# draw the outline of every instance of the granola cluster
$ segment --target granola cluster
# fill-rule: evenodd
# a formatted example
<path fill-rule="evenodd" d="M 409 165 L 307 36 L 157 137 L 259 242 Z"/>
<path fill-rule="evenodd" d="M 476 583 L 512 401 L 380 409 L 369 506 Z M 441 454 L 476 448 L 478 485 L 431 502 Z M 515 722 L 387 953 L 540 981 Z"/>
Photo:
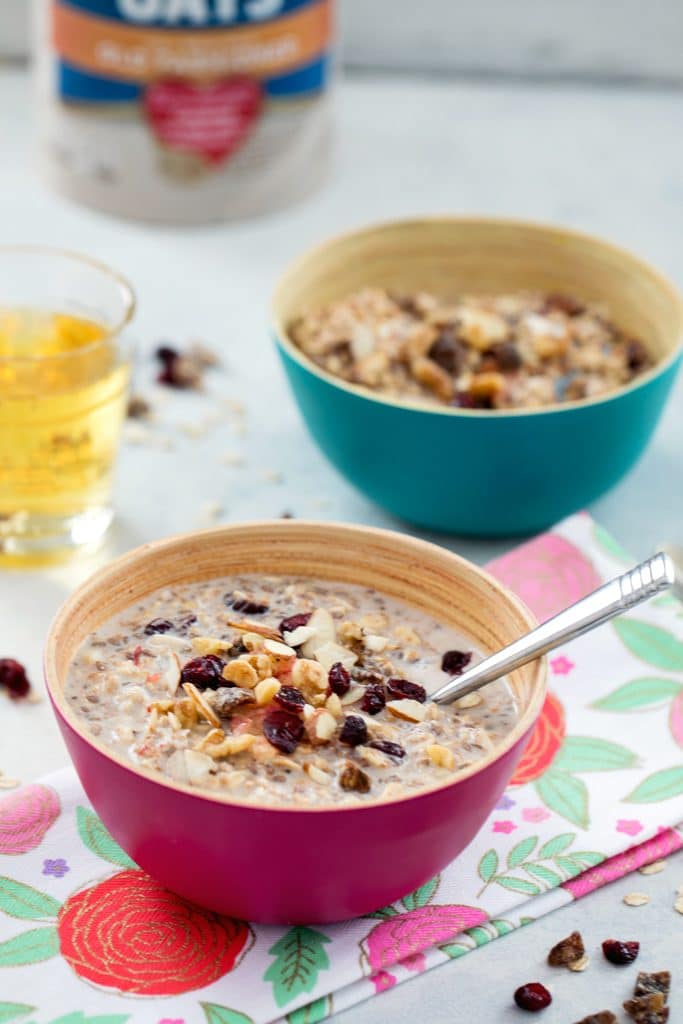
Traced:
<path fill-rule="evenodd" d="M 94 733 L 135 762 L 160 771 L 176 780 L 211 789 L 223 789 L 232 797 L 279 803 L 352 802 L 359 799 L 389 799 L 448 778 L 460 768 L 485 755 L 514 722 L 514 704 L 505 684 L 495 684 L 487 695 L 470 695 L 454 706 L 442 708 L 427 701 L 427 683 L 434 688 L 469 662 L 469 652 L 434 647 L 457 638 L 447 628 L 392 600 L 351 585 L 331 584 L 331 593 L 321 584 L 272 578 L 243 590 L 234 584 L 225 594 L 225 580 L 171 590 L 101 629 L 80 652 L 71 668 L 67 694 Z"/>
<path fill-rule="evenodd" d="M 425 292 L 400 297 L 380 288 L 369 288 L 305 314 L 290 326 L 291 337 L 305 354 L 329 373 L 387 396 L 461 408 L 484 409 L 536 408 L 597 397 L 622 387 L 652 365 L 652 359 L 643 343 L 620 330 L 601 309 L 583 304 L 571 295 L 532 293 L 466 296 L 453 301 Z"/>

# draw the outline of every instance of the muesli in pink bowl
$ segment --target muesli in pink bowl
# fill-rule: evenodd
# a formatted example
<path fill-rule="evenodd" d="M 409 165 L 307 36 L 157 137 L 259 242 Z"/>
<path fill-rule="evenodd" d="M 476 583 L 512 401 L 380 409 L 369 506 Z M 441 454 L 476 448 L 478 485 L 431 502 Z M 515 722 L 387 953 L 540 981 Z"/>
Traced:
<path fill-rule="evenodd" d="M 428 694 L 467 665 L 532 627 L 534 619 L 518 600 L 485 573 L 442 548 L 391 532 L 338 525 L 282 521 L 226 527 L 147 545 L 118 560 L 81 587 L 61 609 L 51 629 L 46 652 L 46 678 L 58 720 L 85 790 L 110 832 L 137 863 L 173 891 L 209 908 L 259 922 L 335 921 L 378 909 L 428 880 L 468 844 L 495 804 L 521 755 L 543 700 L 545 666 L 537 662 L 453 706 L 431 705 Z"/>

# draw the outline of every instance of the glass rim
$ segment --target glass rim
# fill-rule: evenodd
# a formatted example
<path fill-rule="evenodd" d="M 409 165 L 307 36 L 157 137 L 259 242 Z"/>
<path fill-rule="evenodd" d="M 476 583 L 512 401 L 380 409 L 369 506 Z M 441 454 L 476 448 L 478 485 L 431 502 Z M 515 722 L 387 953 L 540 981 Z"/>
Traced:
<path fill-rule="evenodd" d="M 0 355 L 0 363 L 24 363 L 73 358 L 93 351 L 109 343 L 121 333 L 134 317 L 137 307 L 137 296 L 131 284 L 125 276 L 102 261 L 79 252 L 62 248 L 36 244 L 0 244 L 0 257 L 16 254 L 56 257 L 89 267 L 101 273 L 114 283 L 122 300 L 123 312 L 114 325 L 106 328 L 103 336 L 83 346 L 66 351 L 42 355 Z"/>

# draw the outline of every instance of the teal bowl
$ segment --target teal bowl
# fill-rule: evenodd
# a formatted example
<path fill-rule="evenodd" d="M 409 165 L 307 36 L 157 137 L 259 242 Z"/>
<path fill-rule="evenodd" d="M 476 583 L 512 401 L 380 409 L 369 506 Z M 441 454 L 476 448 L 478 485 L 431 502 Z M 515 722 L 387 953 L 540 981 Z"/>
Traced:
<path fill-rule="evenodd" d="M 307 253 L 286 272 L 275 291 L 273 306 L 275 340 L 294 396 L 313 438 L 335 467 L 364 494 L 393 515 L 425 528 L 483 537 L 533 533 L 586 506 L 618 482 L 641 456 L 653 434 L 681 362 L 683 334 L 683 300 L 673 285 L 637 257 L 604 241 L 564 229 L 512 221 L 460 218 L 440 218 L 384 224 L 339 237 Z M 426 406 L 406 400 L 388 399 L 367 389 L 347 383 L 321 370 L 294 345 L 287 332 L 292 322 L 306 310 L 367 286 L 378 286 L 404 292 L 421 289 L 443 293 L 535 289 L 570 292 L 585 301 L 603 303 L 619 325 L 644 341 L 656 358 L 656 365 L 629 385 L 603 397 L 531 410 L 467 410 Z"/>

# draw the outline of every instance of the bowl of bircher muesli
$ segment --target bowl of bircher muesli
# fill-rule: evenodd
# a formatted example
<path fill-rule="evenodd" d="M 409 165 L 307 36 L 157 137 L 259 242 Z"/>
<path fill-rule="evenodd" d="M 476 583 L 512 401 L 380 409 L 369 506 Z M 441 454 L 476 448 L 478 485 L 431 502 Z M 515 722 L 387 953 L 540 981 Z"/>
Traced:
<path fill-rule="evenodd" d="M 122 557 L 80 587 L 59 611 L 48 638 L 45 663 L 47 684 L 62 733 L 87 795 L 108 829 L 133 860 L 170 889 L 199 904 L 237 917 L 266 922 L 333 921 L 367 913 L 390 903 L 433 877 L 469 843 L 493 808 L 523 752 L 545 696 L 545 663 L 539 661 L 447 707 L 431 703 L 428 694 L 469 665 L 533 627 L 533 616 L 511 593 L 480 569 L 444 549 L 404 535 L 352 526 L 282 520 L 224 527 L 146 545 Z"/>
<path fill-rule="evenodd" d="M 293 393 L 315 441 L 338 469 L 367 496 L 397 516 L 425 527 L 478 535 L 504 535 L 534 532 L 589 503 L 623 477 L 646 447 L 662 411 L 681 359 L 683 300 L 673 285 L 635 256 L 607 242 L 565 229 L 505 220 L 442 218 L 381 224 L 338 237 L 306 253 L 282 276 L 273 300 L 273 332 Z"/>

